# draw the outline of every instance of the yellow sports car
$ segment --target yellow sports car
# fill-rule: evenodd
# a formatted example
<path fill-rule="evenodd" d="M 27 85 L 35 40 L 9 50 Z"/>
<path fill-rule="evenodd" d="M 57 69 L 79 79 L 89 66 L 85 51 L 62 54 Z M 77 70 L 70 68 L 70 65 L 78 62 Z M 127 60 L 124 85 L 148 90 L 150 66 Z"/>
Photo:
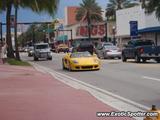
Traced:
<path fill-rule="evenodd" d="M 88 52 L 77 52 L 73 53 L 68 53 L 63 57 L 62 62 L 63 69 L 68 69 L 69 71 L 76 70 L 99 70 L 100 68 L 100 61 L 96 55 L 92 55 Z"/>

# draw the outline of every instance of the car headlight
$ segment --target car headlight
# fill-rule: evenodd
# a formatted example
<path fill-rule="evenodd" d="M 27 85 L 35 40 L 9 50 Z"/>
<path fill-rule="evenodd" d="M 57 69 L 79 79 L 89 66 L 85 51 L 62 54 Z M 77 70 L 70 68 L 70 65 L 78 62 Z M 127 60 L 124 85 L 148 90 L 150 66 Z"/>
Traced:
<path fill-rule="evenodd" d="M 48 52 L 48 55 L 52 55 L 52 53 L 50 52 Z"/>
<path fill-rule="evenodd" d="M 78 61 L 74 60 L 72 62 L 76 64 L 78 64 Z"/>

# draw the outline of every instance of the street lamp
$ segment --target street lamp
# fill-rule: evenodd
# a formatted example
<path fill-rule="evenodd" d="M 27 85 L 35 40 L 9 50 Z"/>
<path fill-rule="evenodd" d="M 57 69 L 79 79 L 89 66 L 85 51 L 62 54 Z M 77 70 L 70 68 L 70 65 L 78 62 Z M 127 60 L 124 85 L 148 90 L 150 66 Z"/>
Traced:
<path fill-rule="evenodd" d="M 113 39 L 113 44 L 116 45 L 116 41 L 115 37 L 116 31 L 116 27 L 114 26 L 112 27 Z"/>
<path fill-rule="evenodd" d="M 48 41 L 46 41 L 50 43 L 50 27 L 48 23 L 47 25 L 48 29 L 47 27 L 48 31 L 48 35 L 47 33 Z"/>
<path fill-rule="evenodd" d="M 105 27 L 105 41 L 108 42 L 108 32 L 107 34 L 108 30 L 107 19 L 105 21 L 105 25 L 104 23 Z"/>
<path fill-rule="evenodd" d="M 90 11 L 88 9 L 87 13 L 87 17 L 88 27 L 88 38 L 90 42 L 91 39 L 91 24 Z"/>

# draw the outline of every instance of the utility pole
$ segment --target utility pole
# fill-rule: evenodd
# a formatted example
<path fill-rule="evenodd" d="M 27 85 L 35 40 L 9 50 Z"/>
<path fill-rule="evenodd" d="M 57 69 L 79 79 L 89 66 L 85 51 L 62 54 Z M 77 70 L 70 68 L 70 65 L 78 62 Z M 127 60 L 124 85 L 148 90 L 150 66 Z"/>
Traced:
<path fill-rule="evenodd" d="M 107 20 L 106 18 L 105 25 L 105 41 L 108 42 L 108 31 L 107 26 L 108 28 L 107 24 Z"/>
<path fill-rule="evenodd" d="M 71 42 L 73 39 L 72 35 L 73 37 L 72 33 L 73 35 L 72 30 L 72 29 L 70 30 L 71 32 Z"/>
<path fill-rule="evenodd" d="M 2 26 L 2 22 L 0 22 L 0 29 L 1 39 L 1 43 L 3 40 L 3 38 L 2 33 L 3 35 Z"/>
<path fill-rule="evenodd" d="M 48 29 L 47 27 L 48 31 L 48 36 L 47 34 L 48 39 L 47 43 L 50 43 L 50 28 L 48 23 L 47 25 Z"/>
<path fill-rule="evenodd" d="M 91 22 L 90 15 L 90 11 L 88 9 L 87 13 L 87 17 L 88 27 L 88 37 L 90 41 L 91 39 Z"/>
<path fill-rule="evenodd" d="M 113 44 L 116 45 L 116 40 L 115 36 L 116 32 L 116 27 L 114 25 L 112 28 L 113 40 Z"/>

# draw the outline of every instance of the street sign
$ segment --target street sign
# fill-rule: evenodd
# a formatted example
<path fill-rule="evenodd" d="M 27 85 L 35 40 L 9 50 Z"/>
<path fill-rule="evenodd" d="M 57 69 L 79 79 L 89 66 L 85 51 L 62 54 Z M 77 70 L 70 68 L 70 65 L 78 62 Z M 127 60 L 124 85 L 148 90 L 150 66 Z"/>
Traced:
<path fill-rule="evenodd" d="M 128 22 L 130 23 L 130 35 L 131 37 L 135 37 L 138 36 L 138 22 L 136 21 L 132 21 Z"/>
<path fill-rule="evenodd" d="M 63 24 L 59 24 L 61 25 L 58 27 L 58 30 L 63 30 L 64 26 L 63 28 Z"/>

